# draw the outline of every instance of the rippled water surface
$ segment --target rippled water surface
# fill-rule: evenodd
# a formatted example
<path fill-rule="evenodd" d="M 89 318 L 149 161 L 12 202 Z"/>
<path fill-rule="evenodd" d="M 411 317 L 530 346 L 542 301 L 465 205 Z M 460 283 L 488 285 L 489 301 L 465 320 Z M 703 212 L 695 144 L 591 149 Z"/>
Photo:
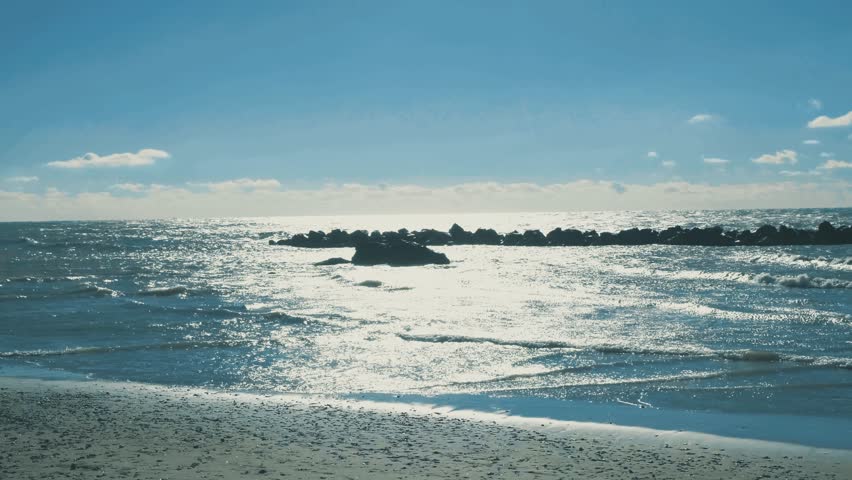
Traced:
<path fill-rule="evenodd" d="M 852 209 L 823 210 L 761 210 L 702 212 L 597 212 L 540 214 L 281 218 L 0 224 L 0 369 L 32 367 L 98 378 L 256 390 L 345 394 L 365 392 L 424 394 L 463 393 L 583 400 L 670 409 L 738 412 L 770 412 L 852 418 L 852 246 L 740 247 L 642 246 L 578 247 L 517 247 L 455 246 L 437 248 L 451 258 L 452 265 L 402 268 L 311 265 L 332 256 L 351 257 L 353 249 L 310 250 L 267 245 L 267 239 L 314 229 L 447 229 L 455 221 L 470 230 L 488 226 L 504 232 L 516 229 L 567 227 L 613 232 L 623 228 L 720 225 L 730 228 L 754 228 L 765 223 L 814 228 L 821 220 L 852 224 Z"/>

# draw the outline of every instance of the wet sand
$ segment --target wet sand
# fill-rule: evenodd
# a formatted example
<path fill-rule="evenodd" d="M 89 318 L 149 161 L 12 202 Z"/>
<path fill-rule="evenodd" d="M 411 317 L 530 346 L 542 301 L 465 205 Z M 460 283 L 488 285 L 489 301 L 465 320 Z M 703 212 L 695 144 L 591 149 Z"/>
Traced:
<path fill-rule="evenodd" d="M 852 479 L 852 451 L 822 449 L 689 433 L 583 423 L 527 419 L 433 409 L 408 405 L 387 405 L 287 396 L 270 397 L 124 383 L 32 380 L 0 376 L 0 479 L 120 478 L 161 479 L 203 479 L 272 478 L 305 479 L 476 478 L 727 479 L 733 478 Z"/>

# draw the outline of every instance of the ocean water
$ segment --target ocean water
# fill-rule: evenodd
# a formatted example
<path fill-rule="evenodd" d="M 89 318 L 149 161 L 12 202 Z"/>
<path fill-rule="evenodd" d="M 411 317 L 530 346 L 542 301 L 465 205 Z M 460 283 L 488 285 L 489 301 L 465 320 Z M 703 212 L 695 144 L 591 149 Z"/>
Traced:
<path fill-rule="evenodd" d="M 765 223 L 814 228 L 822 220 L 852 225 L 852 209 L 558 213 L 316 217 L 89 222 L 0 223 L 0 374 L 60 375 L 265 392 L 290 392 L 340 395 L 465 396 L 469 398 L 550 401 L 549 405 L 585 404 L 682 412 L 772 414 L 852 420 L 852 246 L 726 247 L 662 246 L 550 247 L 449 246 L 436 248 L 452 260 L 449 266 L 403 267 L 312 266 L 316 262 L 334 256 L 351 257 L 354 249 L 302 249 L 267 245 L 268 239 L 315 229 L 448 229 L 456 221 L 469 230 L 486 226 L 502 231 L 564 227 L 614 232 L 622 228 L 719 225 L 729 228 L 755 228 Z"/>

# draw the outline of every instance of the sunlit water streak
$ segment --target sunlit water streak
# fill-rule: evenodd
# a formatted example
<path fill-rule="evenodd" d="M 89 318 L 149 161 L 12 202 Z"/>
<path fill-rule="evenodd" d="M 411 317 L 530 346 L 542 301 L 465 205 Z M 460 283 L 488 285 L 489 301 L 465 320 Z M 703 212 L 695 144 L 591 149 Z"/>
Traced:
<path fill-rule="evenodd" d="M 852 209 L 822 210 L 750 210 L 734 212 L 608 212 L 358 217 L 324 217 L 0 224 L 0 373 L 24 365 L 99 378 L 251 390 L 346 394 L 368 392 L 420 394 L 468 393 L 581 400 L 672 409 L 789 413 L 852 418 L 852 246 L 716 247 L 663 246 L 537 247 L 458 246 L 437 248 L 451 258 L 451 265 L 401 268 L 342 265 L 317 267 L 312 263 L 334 256 L 350 257 L 353 249 L 310 250 L 267 245 L 268 238 L 315 229 L 447 229 L 454 221 L 466 228 L 489 227 L 505 232 L 517 229 L 567 227 L 615 231 L 625 228 L 722 225 L 727 228 L 753 228 L 766 223 L 812 228 L 825 219 L 837 224 L 852 224 Z"/>

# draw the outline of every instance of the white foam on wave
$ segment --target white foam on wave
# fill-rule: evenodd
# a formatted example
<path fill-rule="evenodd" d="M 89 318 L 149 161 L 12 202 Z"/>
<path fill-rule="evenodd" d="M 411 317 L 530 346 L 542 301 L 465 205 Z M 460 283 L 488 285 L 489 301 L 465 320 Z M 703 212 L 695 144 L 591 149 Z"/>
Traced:
<path fill-rule="evenodd" d="M 172 286 L 170 287 L 159 287 L 146 289 L 139 292 L 139 295 L 148 296 L 165 296 L 186 295 L 189 293 L 189 289 L 184 286 Z"/>
<path fill-rule="evenodd" d="M 72 290 L 66 293 L 72 295 L 84 295 L 89 294 L 90 296 L 101 297 L 118 297 L 123 295 L 122 292 L 90 283 L 86 283 L 78 289 Z"/>
<path fill-rule="evenodd" d="M 713 358 L 724 360 L 767 363 L 772 362 L 787 362 L 839 368 L 852 368 L 852 358 L 832 357 L 815 357 L 789 354 L 757 349 L 746 349 L 718 351 L 703 347 L 686 346 L 682 347 L 658 347 L 644 348 L 627 345 L 601 344 L 585 345 L 561 341 L 543 340 L 509 340 L 496 338 L 453 335 L 422 335 L 396 334 L 400 338 L 407 341 L 434 343 L 486 343 L 504 346 L 512 346 L 533 349 L 563 349 L 610 354 L 671 356 L 702 358 Z"/>
<path fill-rule="evenodd" d="M 748 262 L 754 264 L 778 264 L 796 267 L 823 268 L 833 270 L 843 270 L 847 271 L 852 270 L 852 257 L 812 256 L 799 254 L 780 252 L 765 252 L 754 256 L 748 259 Z"/>
<path fill-rule="evenodd" d="M 283 311 L 273 311 L 262 315 L 265 319 L 275 321 L 280 323 L 297 324 L 303 324 L 308 322 L 307 319 L 295 316 Z"/>
<path fill-rule="evenodd" d="M 630 346 L 613 344 L 585 344 L 551 340 L 514 340 L 486 337 L 478 337 L 458 335 L 426 335 L 396 334 L 400 338 L 407 341 L 435 343 L 486 343 L 503 346 L 510 346 L 534 349 L 568 349 L 578 351 L 593 351 L 606 354 L 635 354 L 658 355 L 691 356 L 707 356 L 712 354 L 712 350 L 699 347 L 674 347 L 638 348 Z"/>
<path fill-rule="evenodd" d="M 750 280 L 756 283 L 771 285 L 778 285 L 791 288 L 812 288 L 835 289 L 852 289 L 852 281 L 830 278 L 812 277 L 806 274 L 802 274 L 790 276 L 779 275 L 775 276 L 768 274 L 758 274 L 760 275 L 750 276 Z"/>
<path fill-rule="evenodd" d="M 789 275 L 774 275 L 766 273 L 754 274 L 735 272 L 708 272 L 697 270 L 686 270 L 677 272 L 671 272 L 668 276 L 678 279 L 704 279 L 741 282 L 765 285 L 775 285 L 793 288 L 847 289 L 852 288 L 852 281 L 833 278 L 813 277 L 807 274 Z"/>

